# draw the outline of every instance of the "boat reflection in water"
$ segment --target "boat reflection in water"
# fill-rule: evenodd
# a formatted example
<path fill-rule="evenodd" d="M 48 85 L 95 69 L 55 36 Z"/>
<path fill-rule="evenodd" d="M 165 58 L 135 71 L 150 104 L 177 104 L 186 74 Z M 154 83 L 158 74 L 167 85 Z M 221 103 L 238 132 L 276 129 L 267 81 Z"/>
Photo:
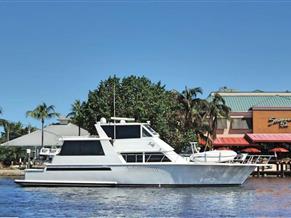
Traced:
<path fill-rule="evenodd" d="M 54 156 L 51 163 L 47 163 L 44 169 L 26 169 L 24 180 L 15 180 L 16 183 L 25 186 L 169 186 L 222 185 L 239 185 L 243 183 L 258 165 L 255 161 L 245 161 L 245 159 L 235 158 L 236 154 L 229 152 L 227 154 L 222 151 L 212 151 L 204 153 L 196 153 L 190 158 L 186 158 L 176 153 L 172 147 L 159 138 L 159 134 L 154 131 L 148 123 L 138 123 L 128 118 L 113 118 L 114 122 L 108 124 L 103 117 L 95 126 L 99 137 L 70 137 L 62 138 L 63 144 L 59 154 Z"/>

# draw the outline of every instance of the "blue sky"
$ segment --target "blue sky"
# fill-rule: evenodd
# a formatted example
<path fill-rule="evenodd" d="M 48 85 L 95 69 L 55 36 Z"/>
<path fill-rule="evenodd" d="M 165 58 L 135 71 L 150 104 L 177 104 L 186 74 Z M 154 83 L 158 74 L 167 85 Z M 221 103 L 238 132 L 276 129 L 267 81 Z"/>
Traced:
<path fill-rule="evenodd" d="M 241 90 L 253 90 L 258 89 L 270 91 L 290 90 L 291 50 L 291 3 L 280 1 L 215 1 L 184 1 L 180 2 L 162 1 L 114 1 L 106 2 L 89 0 L 85 2 L 71 1 L 52 2 L 35 0 L 31 1 L 0 0 L 0 104 L 4 112 L 2 117 L 12 121 L 21 121 L 25 124 L 40 125 L 35 121 L 25 117 L 25 112 L 42 102 L 55 105 L 60 113 L 65 114 L 69 112 L 71 103 L 76 99 L 85 100 L 89 90 L 96 88 L 100 81 L 114 74 L 118 76 L 143 75 L 154 81 L 162 81 L 168 89 L 182 90 L 186 85 L 192 87 L 202 86 L 206 96 L 210 91 L 226 86 Z"/>

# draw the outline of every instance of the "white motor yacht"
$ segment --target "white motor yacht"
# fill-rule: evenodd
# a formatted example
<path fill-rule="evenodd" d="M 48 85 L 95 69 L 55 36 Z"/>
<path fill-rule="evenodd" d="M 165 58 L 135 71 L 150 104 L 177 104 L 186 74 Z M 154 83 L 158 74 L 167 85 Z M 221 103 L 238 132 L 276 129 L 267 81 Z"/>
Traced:
<path fill-rule="evenodd" d="M 158 133 L 153 130 L 148 123 L 126 122 L 133 120 L 122 118 L 115 118 L 113 122 L 107 123 L 103 117 L 95 126 L 99 137 L 90 137 L 86 136 L 61 138 L 63 142 L 60 152 L 53 156 L 51 163 L 46 163 L 44 169 L 25 169 L 25 178 L 20 180 L 15 180 L 15 182 L 23 186 L 160 186 L 197 186 L 201 185 L 205 186 L 212 185 L 241 185 L 245 181 L 258 165 L 254 157 L 250 158 L 251 161 L 240 161 L 237 159 L 229 159 L 222 161 L 221 156 L 218 162 L 212 161 L 195 161 L 177 154 L 172 147 L 160 138 Z"/>

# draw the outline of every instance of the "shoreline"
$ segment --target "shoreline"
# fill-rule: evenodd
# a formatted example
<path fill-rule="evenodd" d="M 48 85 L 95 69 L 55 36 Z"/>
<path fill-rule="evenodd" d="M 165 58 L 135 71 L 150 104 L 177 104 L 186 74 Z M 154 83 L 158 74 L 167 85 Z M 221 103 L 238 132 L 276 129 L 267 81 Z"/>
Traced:
<path fill-rule="evenodd" d="M 23 176 L 24 174 L 24 170 L 9 168 L 0 168 L 0 176 Z"/>

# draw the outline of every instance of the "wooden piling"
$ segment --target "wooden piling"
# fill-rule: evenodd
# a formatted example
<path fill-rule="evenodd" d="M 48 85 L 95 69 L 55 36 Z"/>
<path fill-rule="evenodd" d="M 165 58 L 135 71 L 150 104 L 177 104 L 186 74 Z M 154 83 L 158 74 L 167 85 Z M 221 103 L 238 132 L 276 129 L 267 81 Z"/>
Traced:
<path fill-rule="evenodd" d="M 258 165 L 257 170 L 257 177 L 260 177 L 260 167 Z"/>
<path fill-rule="evenodd" d="M 284 163 L 282 161 L 280 165 L 281 169 L 281 177 L 284 178 L 285 177 L 284 172 Z"/>
<path fill-rule="evenodd" d="M 279 164 L 280 163 L 276 162 L 276 167 L 277 177 L 281 176 L 279 174 Z"/>

